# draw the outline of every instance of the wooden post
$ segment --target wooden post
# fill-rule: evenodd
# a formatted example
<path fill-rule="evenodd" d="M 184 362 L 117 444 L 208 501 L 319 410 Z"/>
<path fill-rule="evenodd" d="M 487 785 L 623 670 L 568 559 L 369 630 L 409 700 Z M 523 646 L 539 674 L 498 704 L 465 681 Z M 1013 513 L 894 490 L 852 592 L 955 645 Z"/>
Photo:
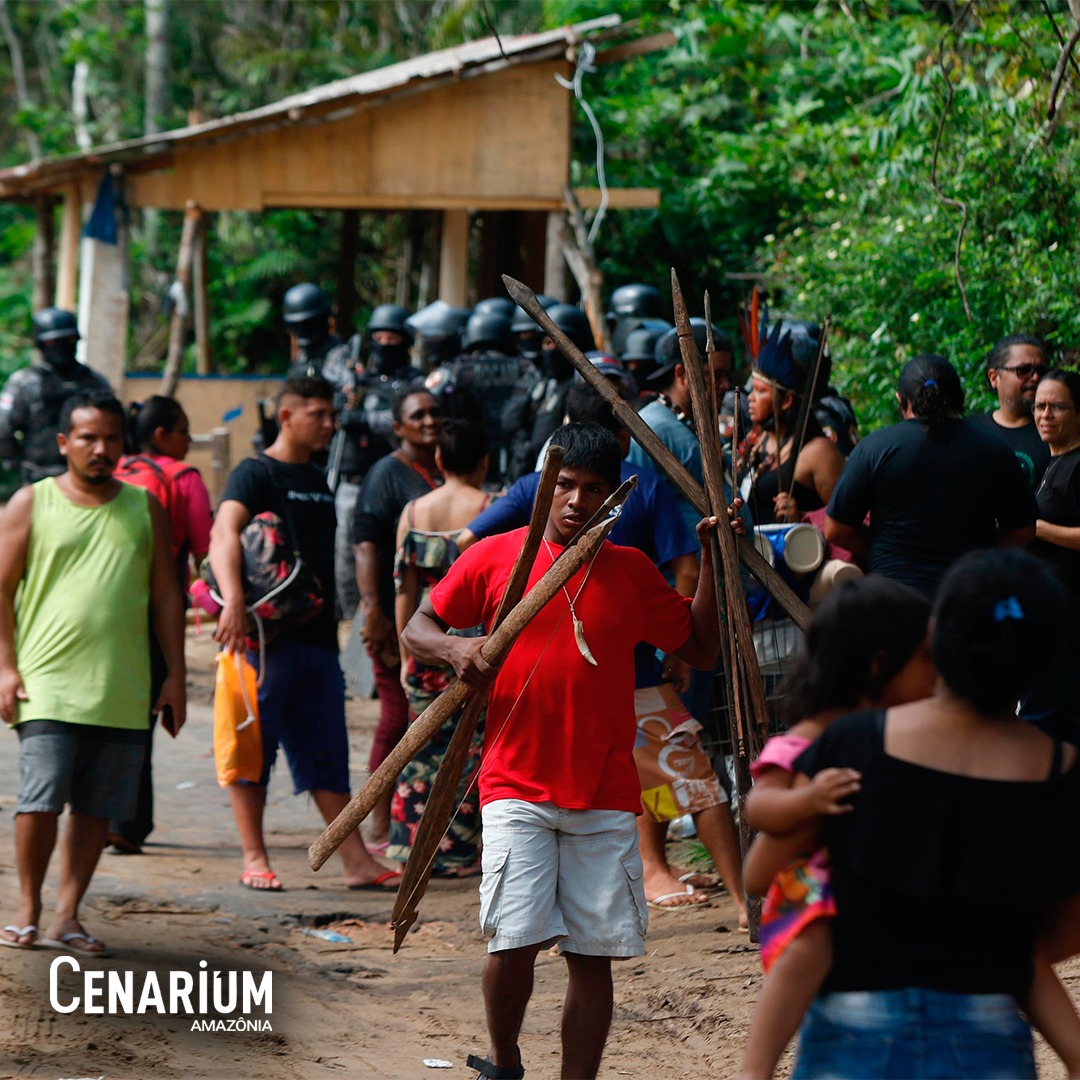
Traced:
<path fill-rule="evenodd" d="M 55 289 L 55 274 L 54 270 L 56 253 L 54 209 L 55 203 L 51 197 L 39 194 L 35 197 L 36 227 L 33 249 L 33 310 L 38 311 L 51 305 Z"/>
<path fill-rule="evenodd" d="M 65 186 L 58 273 L 56 281 L 55 306 L 72 313 L 76 310 L 78 277 L 79 243 L 82 224 L 82 210 L 80 185 L 76 182 Z"/>
<path fill-rule="evenodd" d="M 163 396 L 174 397 L 180 378 L 183 358 L 184 339 L 188 313 L 188 298 L 190 290 L 194 242 L 201 210 L 196 203 L 188 199 L 179 250 L 176 280 L 180 285 L 179 294 L 175 296 L 170 326 L 170 339 L 165 369 L 159 393 Z"/>
<path fill-rule="evenodd" d="M 201 215 L 197 221 L 194 239 L 193 264 L 193 297 L 194 323 L 196 346 L 196 370 L 199 375 L 213 374 L 214 364 L 211 350 L 210 331 L 210 317 L 208 283 L 208 243 L 210 215 Z"/>
<path fill-rule="evenodd" d="M 212 477 L 214 504 L 218 503 L 225 488 L 226 482 L 231 469 L 230 434 L 228 428 L 218 427 L 211 430 L 211 473 Z"/>
<path fill-rule="evenodd" d="M 116 243 L 111 243 L 89 236 L 83 236 L 79 242 L 78 324 L 80 332 L 79 360 L 105 377 L 117 394 L 122 390 L 127 359 L 127 343 L 130 306 L 130 287 L 127 262 L 127 232 L 121 221 L 117 221 Z M 117 207 L 122 204 L 122 178 L 115 177 Z"/>
<path fill-rule="evenodd" d="M 543 292 L 560 302 L 565 302 L 567 297 L 566 280 L 566 270 L 563 253 L 564 236 L 567 226 L 565 215 L 562 211 L 550 211 L 547 216 L 544 279 Z"/>
<path fill-rule="evenodd" d="M 439 289 L 440 297 L 452 306 L 463 307 L 467 306 L 468 278 L 468 248 L 470 228 L 470 218 L 467 210 L 443 210 L 443 222 L 440 251 Z"/>

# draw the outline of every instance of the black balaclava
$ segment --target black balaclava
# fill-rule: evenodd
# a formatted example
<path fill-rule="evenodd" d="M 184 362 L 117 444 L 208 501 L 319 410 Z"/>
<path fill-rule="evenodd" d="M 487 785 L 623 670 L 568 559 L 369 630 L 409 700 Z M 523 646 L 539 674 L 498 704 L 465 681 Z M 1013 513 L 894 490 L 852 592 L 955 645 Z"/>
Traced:
<path fill-rule="evenodd" d="M 394 344 L 384 345 L 372 340 L 369 346 L 369 356 L 367 368 L 370 373 L 377 375 L 392 375 L 407 363 L 409 355 L 408 345 L 403 341 Z"/>
<path fill-rule="evenodd" d="M 307 353 L 317 352 L 321 344 L 329 338 L 329 320 L 324 313 L 311 318 L 292 324 L 289 328 L 290 333 L 295 337 L 298 347 L 302 349 Z"/>
<path fill-rule="evenodd" d="M 76 354 L 78 338 L 72 336 L 57 339 L 42 345 L 40 349 L 43 361 L 60 374 L 70 374 L 77 366 Z"/>
<path fill-rule="evenodd" d="M 571 378 L 575 370 L 573 366 L 556 347 L 543 347 L 540 354 L 541 360 L 540 364 L 542 373 L 545 377 L 554 379 L 558 382 L 563 382 Z"/>

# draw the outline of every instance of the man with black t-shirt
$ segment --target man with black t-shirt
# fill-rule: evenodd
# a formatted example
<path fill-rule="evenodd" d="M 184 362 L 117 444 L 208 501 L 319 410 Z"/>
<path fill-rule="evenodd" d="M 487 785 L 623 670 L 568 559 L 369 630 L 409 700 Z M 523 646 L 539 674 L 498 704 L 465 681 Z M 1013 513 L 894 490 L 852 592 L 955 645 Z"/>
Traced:
<path fill-rule="evenodd" d="M 287 379 L 277 398 L 278 436 L 265 453 L 241 462 L 229 477 L 211 534 L 210 559 L 225 602 L 214 638 L 227 650 L 246 649 L 247 620 L 241 572 L 241 532 L 256 515 L 269 511 L 278 514 L 303 562 L 312 570 L 322 587 L 323 608 L 313 620 L 283 631 L 266 654 L 264 679 L 258 694 L 264 770 L 257 785 L 240 781 L 229 788 L 243 855 L 242 884 L 253 889 L 280 890 L 283 886 L 270 867 L 262 829 L 267 785 L 279 743 L 283 746 L 297 793 L 309 792 L 327 822 L 332 821 L 349 801 L 348 747 L 344 711 L 344 682 L 339 664 L 334 606 L 335 503 L 322 472 L 311 464 L 312 455 L 326 449 L 334 432 L 333 388 L 322 378 Z M 356 831 L 339 847 L 349 888 L 395 888 L 400 877 L 372 859 Z"/>
<path fill-rule="evenodd" d="M 1013 450 L 1021 466 L 1026 480 L 1033 491 L 1037 489 L 1050 460 L 1049 450 L 1040 437 L 1033 419 L 1032 409 L 1038 382 L 1048 369 L 1042 344 L 1037 337 L 1013 333 L 996 344 L 986 358 L 986 377 L 998 400 L 998 407 L 989 413 L 972 417 L 974 422 L 997 435 Z"/>

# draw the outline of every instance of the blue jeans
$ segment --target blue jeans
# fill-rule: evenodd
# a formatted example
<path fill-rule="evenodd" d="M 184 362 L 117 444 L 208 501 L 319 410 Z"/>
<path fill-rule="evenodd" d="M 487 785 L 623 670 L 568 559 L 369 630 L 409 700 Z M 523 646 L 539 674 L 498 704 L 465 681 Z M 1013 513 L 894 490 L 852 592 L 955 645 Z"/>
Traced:
<path fill-rule="evenodd" d="M 801 1029 L 797 1060 L 791 1080 L 855 1080 L 859 1078 L 913 1078 L 1001 1080 L 1035 1080 L 1035 1070 L 1030 1026 L 1020 1014 L 1016 1000 L 1010 995 L 962 995 L 915 988 L 901 990 L 823 994 L 812 1004 Z"/>

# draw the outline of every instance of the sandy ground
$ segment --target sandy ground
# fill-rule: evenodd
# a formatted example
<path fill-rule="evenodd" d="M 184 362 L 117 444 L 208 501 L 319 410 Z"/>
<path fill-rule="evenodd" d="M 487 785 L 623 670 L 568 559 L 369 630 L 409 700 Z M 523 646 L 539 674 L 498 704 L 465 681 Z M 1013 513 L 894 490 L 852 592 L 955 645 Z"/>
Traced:
<path fill-rule="evenodd" d="M 61 1014 L 50 1006 L 49 970 L 59 952 L 0 949 L 0 1077 L 171 1078 L 387 1077 L 405 1080 L 476 1075 L 465 1068 L 466 1055 L 486 1048 L 480 987 L 484 945 L 477 926 L 477 880 L 432 882 L 417 925 L 396 957 L 388 924 L 393 897 L 346 890 L 332 861 L 317 875 L 307 867 L 306 848 L 320 830 L 318 811 L 303 798 L 294 798 L 286 775 L 274 775 L 266 827 L 275 867 L 288 888 L 280 894 L 257 893 L 238 886 L 238 852 L 226 793 L 216 783 L 211 752 L 212 644 L 189 633 L 190 705 L 188 726 L 175 744 L 159 731 L 155 751 L 156 829 L 143 857 L 103 856 L 85 908 L 85 923 L 113 952 L 109 959 L 83 962 L 84 969 L 141 973 L 213 969 L 273 972 L 272 1032 L 192 1032 L 190 1016 Z M 761 973 L 757 952 L 738 931 L 733 906 L 720 894 L 706 910 L 653 914 L 645 958 L 615 965 L 616 1007 L 602 1077 L 729 1077 L 737 1067 Z M 545 953 L 538 961 L 535 992 L 520 1044 L 530 1079 L 559 1076 L 559 1013 L 565 982 L 564 962 Z M 12 809 L 17 786 L 17 742 L 11 733 L 0 761 L 0 916 L 13 911 L 17 888 L 12 839 Z M 361 784 L 377 707 L 372 701 L 348 704 L 354 783 Z M 351 939 L 332 944 L 310 934 L 328 928 Z M 1062 969 L 1071 990 L 1080 978 L 1080 962 Z M 1062 1075 L 1043 1050 L 1041 1075 Z M 55 888 L 55 866 L 46 887 L 46 920 Z M 425 1067 L 424 1058 L 451 1062 L 451 1069 Z M 80 988 L 65 977 L 65 995 Z"/>

